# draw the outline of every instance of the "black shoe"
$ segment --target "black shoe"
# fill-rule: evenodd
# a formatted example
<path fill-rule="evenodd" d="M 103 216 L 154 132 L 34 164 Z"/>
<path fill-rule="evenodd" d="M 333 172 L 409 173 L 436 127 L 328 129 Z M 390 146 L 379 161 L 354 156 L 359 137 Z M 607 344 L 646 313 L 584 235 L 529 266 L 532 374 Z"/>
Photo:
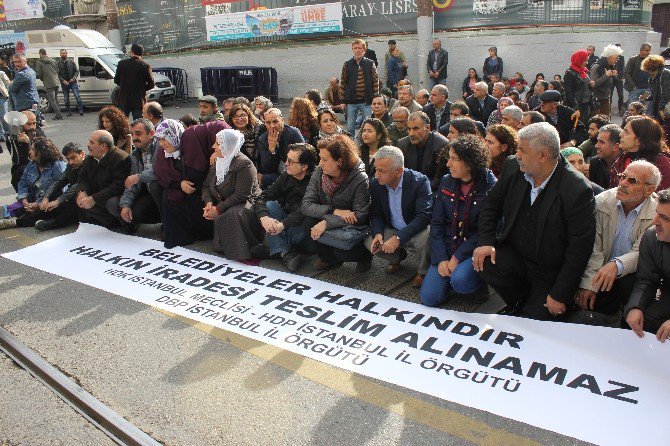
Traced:
<path fill-rule="evenodd" d="M 515 302 L 517 303 L 507 305 L 497 312 L 497 314 L 502 315 L 507 315 L 512 316 L 520 314 L 521 311 L 523 307 L 523 303 L 521 302 Z"/>
<path fill-rule="evenodd" d="M 299 267 L 301 258 L 299 254 L 294 252 L 288 252 L 281 258 L 283 263 L 291 272 L 296 272 Z"/>
<path fill-rule="evenodd" d="M 132 235 L 136 233 L 138 228 L 138 225 L 131 223 L 125 223 L 120 226 L 120 231 L 125 234 L 128 235 Z"/>
<path fill-rule="evenodd" d="M 84 116 L 84 112 L 80 112 L 80 114 L 79 112 L 80 116 Z"/>
<path fill-rule="evenodd" d="M 370 260 L 371 261 L 361 262 L 357 262 L 356 267 L 355 269 L 357 273 L 364 273 L 370 270 L 372 265 L 372 261 Z"/>
<path fill-rule="evenodd" d="M 35 223 L 34 227 L 39 230 L 42 231 L 52 230 L 58 228 L 58 224 L 56 220 L 54 219 L 48 219 L 46 220 L 39 220 Z"/>
<path fill-rule="evenodd" d="M 259 244 L 252 247 L 251 246 L 250 252 L 252 256 L 253 257 L 259 259 L 268 259 L 270 256 L 269 247 L 263 244 Z"/>
<path fill-rule="evenodd" d="M 61 115 L 57 115 L 59 116 L 55 116 L 54 119 L 55 120 L 62 120 L 63 118 L 63 116 Z"/>
<path fill-rule="evenodd" d="M 65 116 L 70 117 L 72 116 L 72 113 L 71 112 L 67 112 L 67 115 Z"/>

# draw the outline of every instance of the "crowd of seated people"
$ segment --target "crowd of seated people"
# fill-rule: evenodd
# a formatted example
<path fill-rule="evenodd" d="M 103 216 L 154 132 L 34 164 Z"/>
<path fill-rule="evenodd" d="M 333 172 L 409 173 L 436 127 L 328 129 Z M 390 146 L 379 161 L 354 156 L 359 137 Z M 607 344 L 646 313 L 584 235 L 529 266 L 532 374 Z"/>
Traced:
<path fill-rule="evenodd" d="M 161 224 L 159 237 L 167 248 L 186 246 L 198 240 L 211 240 L 212 250 L 227 259 L 251 263 L 266 258 L 280 259 L 289 271 L 298 271 L 310 254 L 318 271 L 355 261 L 357 274 L 367 273 L 375 255 L 386 262 L 386 273 L 397 274 L 410 249 L 418 252 L 418 266 L 411 280 L 423 305 L 442 306 L 456 294 L 478 302 L 489 298 L 491 288 L 506 302 L 499 314 L 618 327 L 630 326 L 637 335 L 652 331 L 662 342 L 670 336 L 670 270 L 663 260 L 670 246 L 670 156 L 667 143 L 670 72 L 643 48 L 625 70 L 631 93 L 623 122 L 615 123 L 611 105 L 622 49 L 608 45 L 589 71 L 587 50 L 572 53 L 565 74 L 548 83 L 540 72 L 530 88 L 520 72 L 510 79 L 504 77 L 502 60 L 492 48 L 481 77 L 472 67 L 462 84 L 462 97 L 451 103 L 447 86 L 440 83 L 417 93 L 399 69 L 394 71 L 392 89 L 383 89 L 375 64 L 364 56 L 364 42 L 357 38 L 352 45 L 353 57 L 343 63 L 341 79 L 333 78 L 323 97 L 316 89 L 294 99 L 287 117 L 266 98 L 229 98 L 219 110 L 217 98 L 205 95 L 199 99 L 200 117 L 188 115 L 179 120 L 166 118 L 159 104 L 145 104 L 142 117 L 131 122 L 113 105 L 102 109 L 85 151 L 73 142 L 59 151 L 30 118 L 12 144 L 12 169 L 18 202 L 7 206 L 0 228 L 33 226 L 42 231 L 86 221 L 131 234 L 142 224 Z"/>

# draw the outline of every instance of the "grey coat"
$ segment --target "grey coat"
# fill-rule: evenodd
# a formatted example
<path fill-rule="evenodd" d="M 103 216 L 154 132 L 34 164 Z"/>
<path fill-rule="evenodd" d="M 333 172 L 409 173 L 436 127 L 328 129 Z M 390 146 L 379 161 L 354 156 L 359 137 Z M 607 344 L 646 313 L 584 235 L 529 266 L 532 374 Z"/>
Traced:
<path fill-rule="evenodd" d="M 215 251 L 232 260 L 245 260 L 251 257 L 249 240 L 254 240 L 253 234 L 250 233 L 245 211 L 252 208 L 254 200 L 261 192 L 257 179 L 257 171 L 250 159 L 240 152 L 233 160 L 223 182 L 217 186 L 216 165 L 211 166 L 207 177 L 203 185 L 202 198 L 204 203 L 212 203 L 216 205 L 219 215 L 214 218 L 214 233 L 212 246 Z"/>
<path fill-rule="evenodd" d="M 46 89 L 57 88 L 60 83 L 59 81 L 58 72 L 57 66 L 55 61 L 47 56 L 41 57 L 37 60 L 35 70 L 37 78 L 41 79 Z"/>
<path fill-rule="evenodd" d="M 311 178 L 302 202 L 302 212 L 304 216 L 325 220 L 327 229 L 333 229 L 343 227 L 348 224 L 342 218 L 334 215 L 333 211 L 337 209 L 352 210 L 356 216 L 358 225 L 363 225 L 368 223 L 370 204 L 369 178 L 365 172 L 365 166 L 361 161 L 357 167 L 351 171 L 348 177 L 330 198 L 322 189 L 322 180 L 323 172 L 320 166 L 316 168 Z"/>

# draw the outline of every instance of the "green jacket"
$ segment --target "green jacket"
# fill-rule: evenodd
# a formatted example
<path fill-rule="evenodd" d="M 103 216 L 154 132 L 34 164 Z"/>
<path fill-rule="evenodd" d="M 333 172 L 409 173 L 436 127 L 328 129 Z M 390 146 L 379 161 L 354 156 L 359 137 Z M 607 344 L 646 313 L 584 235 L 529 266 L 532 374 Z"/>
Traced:
<path fill-rule="evenodd" d="M 52 88 L 58 87 L 60 83 L 59 81 L 57 68 L 55 61 L 47 56 L 41 57 L 37 60 L 35 70 L 37 78 L 41 80 L 47 89 Z"/>

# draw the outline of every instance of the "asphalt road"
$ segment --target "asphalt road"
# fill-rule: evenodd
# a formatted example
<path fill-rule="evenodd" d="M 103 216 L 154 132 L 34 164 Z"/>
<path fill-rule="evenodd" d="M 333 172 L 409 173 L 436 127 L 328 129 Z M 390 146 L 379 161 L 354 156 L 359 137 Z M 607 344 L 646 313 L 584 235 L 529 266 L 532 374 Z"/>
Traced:
<path fill-rule="evenodd" d="M 0 324 L 104 403 L 157 440 L 167 445 L 513 445 L 580 445 L 585 443 L 528 425 L 351 373 L 238 335 L 180 318 L 70 280 L 64 279 L 0 258 Z M 111 442 L 50 392 L 0 353 L 0 444 L 44 445 L 48 444 L 103 445 Z M 417 291 L 407 286 L 416 266 L 410 257 L 399 273 L 389 276 L 382 272 L 383 264 L 376 262 L 370 274 L 355 276 L 352 267 L 341 267 L 317 278 L 416 302 Z M 85 144 L 96 125 L 96 112 L 89 110 L 84 117 L 75 116 L 61 121 L 48 121 L 44 132 L 61 147 L 70 140 Z M 31 228 L 0 231 L 0 252 L 5 253 L 75 230 L 71 227 L 44 234 Z M 0 198 L 3 203 L 14 202 L 14 193 L 9 183 L 9 157 L 6 152 L 0 155 Z M 465 301 L 452 301 L 447 307 L 467 311 L 493 312 L 502 305 L 495 297 L 481 306 Z M 188 112 L 197 112 L 195 103 L 166 107 L 166 117 L 177 118 Z M 136 235 L 155 238 L 160 228 L 147 225 Z M 206 242 L 191 247 L 209 253 Z M 316 275 L 308 264 L 299 273 Z M 281 265 L 268 261 L 264 266 L 281 269 Z"/>

